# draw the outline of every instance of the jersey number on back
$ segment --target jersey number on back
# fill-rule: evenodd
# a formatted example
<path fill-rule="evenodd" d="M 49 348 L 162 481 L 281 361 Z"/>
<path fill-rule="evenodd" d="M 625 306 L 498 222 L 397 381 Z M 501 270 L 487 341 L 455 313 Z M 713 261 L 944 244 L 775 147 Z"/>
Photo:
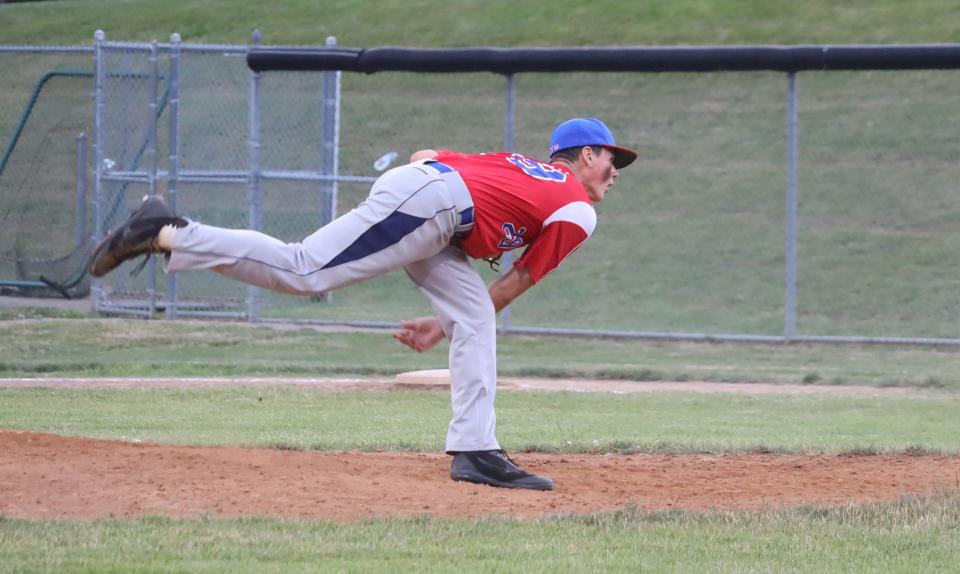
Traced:
<path fill-rule="evenodd" d="M 542 163 L 519 154 L 512 154 L 505 159 L 518 167 L 529 176 L 539 180 L 561 183 L 566 182 L 567 174 L 561 170 L 549 164 Z"/>

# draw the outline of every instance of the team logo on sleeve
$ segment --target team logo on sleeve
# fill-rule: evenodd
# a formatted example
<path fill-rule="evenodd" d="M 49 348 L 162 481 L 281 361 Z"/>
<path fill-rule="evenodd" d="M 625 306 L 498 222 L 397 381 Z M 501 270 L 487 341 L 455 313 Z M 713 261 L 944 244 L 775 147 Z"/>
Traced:
<path fill-rule="evenodd" d="M 526 227 L 521 227 L 518 231 L 515 227 L 513 223 L 507 222 L 502 224 L 502 229 L 506 237 L 502 239 L 498 242 L 498 247 L 505 250 L 514 249 L 521 246 L 523 243 L 523 237 L 526 232 Z"/>

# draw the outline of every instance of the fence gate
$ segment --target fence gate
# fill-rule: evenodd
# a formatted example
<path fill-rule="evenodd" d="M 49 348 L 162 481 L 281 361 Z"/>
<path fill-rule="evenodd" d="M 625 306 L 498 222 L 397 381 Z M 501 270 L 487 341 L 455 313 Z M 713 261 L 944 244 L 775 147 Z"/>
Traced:
<path fill-rule="evenodd" d="M 93 220 L 96 238 L 123 222 L 149 194 L 163 194 L 172 208 L 192 219 L 213 225 L 256 229 L 288 241 L 297 241 L 332 219 L 336 212 L 338 159 L 339 72 L 311 75 L 294 74 L 262 76 L 247 69 L 245 46 L 183 45 L 175 33 L 169 43 L 110 42 L 98 31 L 95 44 L 93 156 Z M 130 274 L 140 262 L 132 261 L 92 284 L 92 308 L 98 313 L 150 316 L 163 311 L 168 318 L 188 316 L 259 319 L 261 305 L 281 296 L 246 287 L 212 273 L 163 275 L 160 262 L 154 257 L 138 275 Z M 321 303 L 330 297 L 313 298 Z"/>

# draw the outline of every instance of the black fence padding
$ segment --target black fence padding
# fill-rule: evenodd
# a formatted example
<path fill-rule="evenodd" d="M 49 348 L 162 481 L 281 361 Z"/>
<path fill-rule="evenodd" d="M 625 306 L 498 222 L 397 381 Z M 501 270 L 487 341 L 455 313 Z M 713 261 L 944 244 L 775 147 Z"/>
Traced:
<path fill-rule="evenodd" d="M 323 70 L 339 70 L 372 73 L 383 71 L 430 72 L 437 73 L 488 72 L 503 74 L 526 72 L 672 72 L 865 70 L 960 69 L 960 43 L 930 45 L 752 46 L 593 48 L 477 48 L 431 49 L 390 47 L 361 50 L 345 49 L 258 49 L 248 53 L 248 65 L 255 71 L 282 70 L 316 71 Z"/>
<path fill-rule="evenodd" d="M 350 49 L 329 48 L 319 49 L 301 48 L 297 49 L 279 49 L 251 50 L 247 56 L 247 64 L 250 69 L 257 72 L 266 71 L 317 71 L 332 70 L 359 71 L 359 56 L 362 50 Z"/>

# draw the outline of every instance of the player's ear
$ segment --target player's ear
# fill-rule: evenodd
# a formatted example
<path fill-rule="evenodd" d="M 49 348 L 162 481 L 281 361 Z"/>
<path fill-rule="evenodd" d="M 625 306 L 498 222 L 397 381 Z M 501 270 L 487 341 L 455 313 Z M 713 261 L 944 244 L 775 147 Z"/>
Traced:
<path fill-rule="evenodd" d="M 583 146 L 580 151 L 580 159 L 583 164 L 588 165 L 592 164 L 596 157 L 591 146 Z"/>

